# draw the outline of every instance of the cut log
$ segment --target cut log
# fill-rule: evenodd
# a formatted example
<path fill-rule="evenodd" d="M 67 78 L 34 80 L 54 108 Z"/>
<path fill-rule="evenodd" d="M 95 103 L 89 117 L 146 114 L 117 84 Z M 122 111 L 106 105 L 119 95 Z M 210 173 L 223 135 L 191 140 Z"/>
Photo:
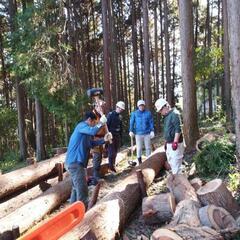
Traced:
<path fill-rule="evenodd" d="M 215 179 L 202 186 L 197 192 L 197 194 L 199 199 L 204 206 L 212 204 L 223 208 L 227 210 L 234 218 L 237 218 L 240 214 L 240 207 L 237 202 L 233 197 L 231 193 L 226 187 L 222 181 L 221 179 Z"/>
<path fill-rule="evenodd" d="M 154 231 L 151 237 L 151 240 L 224 240 L 222 236 L 214 230 L 208 227 L 191 227 L 187 225 L 181 224 L 179 225 L 178 225 L 173 228 L 161 228 Z"/>
<path fill-rule="evenodd" d="M 4 174 L 0 176 L 0 199 L 3 199 L 8 196 L 18 191 L 25 190 L 26 190 L 40 183 L 41 182 L 53 177 L 56 177 L 58 173 L 57 172 L 57 168 L 55 168 L 55 164 L 59 162 L 64 162 L 65 158 L 65 154 L 60 155 L 47 160 L 40 162 L 35 166 L 33 165 L 23 168 Z"/>
<path fill-rule="evenodd" d="M 208 205 L 199 209 L 199 215 L 202 225 L 210 227 L 216 229 L 214 230 L 227 229 L 227 228 L 232 229 L 237 228 L 237 223 L 230 213 L 223 208 L 212 205 Z"/>
<path fill-rule="evenodd" d="M 221 136 L 215 133 L 208 133 L 206 134 L 199 139 L 198 139 L 196 143 L 196 147 L 197 151 L 201 152 L 206 144 L 208 144 L 216 140 Z"/>
<path fill-rule="evenodd" d="M 190 199 L 195 201 L 198 202 L 198 199 L 196 193 L 194 189 L 188 180 L 187 177 L 181 174 L 178 174 L 174 175 L 172 174 L 168 176 L 167 181 L 167 186 L 170 191 L 174 195 L 176 202 L 177 203 L 178 203 L 183 200 Z"/>
<path fill-rule="evenodd" d="M 32 226 L 36 222 L 42 219 L 46 214 L 50 213 L 53 209 L 57 208 L 60 204 L 64 202 L 69 198 L 71 190 L 71 181 L 70 177 L 66 177 L 65 181 L 60 182 L 43 193 L 36 198 L 21 207 L 8 215 L 0 219 L 0 239 L 3 238 L 5 234 L 12 230 L 12 226 L 17 224 L 19 227 L 20 233 L 22 233 Z"/>
<path fill-rule="evenodd" d="M 192 227 L 197 227 L 201 226 L 201 222 L 200 221 L 198 211 L 199 213 L 200 203 L 192 200 L 186 199 L 188 200 L 184 200 L 178 203 L 176 210 L 174 214 L 172 222 L 170 224 L 171 227 L 180 224 L 185 224 Z"/>
<path fill-rule="evenodd" d="M 146 224 L 156 224 L 170 222 L 175 211 L 176 204 L 175 203 L 175 199 L 172 193 L 164 193 L 162 194 L 146 197 L 143 199 L 142 208 L 142 212 L 143 218 Z"/>
<path fill-rule="evenodd" d="M 39 185 L 36 186 L 20 194 L 15 197 L 8 200 L 0 204 L 0 219 L 14 211 L 19 208 L 25 204 L 38 196 L 43 192 Z M 52 179 L 48 180 L 48 184 L 50 184 L 50 186 L 56 185 L 58 181 L 57 177 L 56 179 Z"/>
<path fill-rule="evenodd" d="M 139 185 L 137 179 L 136 172 L 134 169 L 133 172 L 112 190 L 113 192 L 104 197 L 100 202 L 87 212 L 82 222 L 68 233 L 60 239 L 69 239 L 73 240 L 78 239 L 84 239 L 84 237 L 89 231 L 94 235 L 95 239 L 101 240 L 105 239 L 107 240 L 111 239 L 115 239 L 123 229 L 124 225 L 137 206 L 141 199 L 141 193 Z M 163 166 L 166 159 L 166 154 L 157 150 L 137 168 L 141 168 L 147 188 L 153 180 L 156 175 L 160 170 Z"/>
<path fill-rule="evenodd" d="M 139 185 L 141 190 L 141 194 L 142 198 L 147 197 L 146 187 L 143 179 L 143 175 L 141 169 L 138 169 L 136 172 Z"/>
<path fill-rule="evenodd" d="M 191 180 L 190 179 L 190 183 L 196 192 L 200 187 L 204 186 L 203 185 L 203 181 L 199 178 L 195 178 Z"/>

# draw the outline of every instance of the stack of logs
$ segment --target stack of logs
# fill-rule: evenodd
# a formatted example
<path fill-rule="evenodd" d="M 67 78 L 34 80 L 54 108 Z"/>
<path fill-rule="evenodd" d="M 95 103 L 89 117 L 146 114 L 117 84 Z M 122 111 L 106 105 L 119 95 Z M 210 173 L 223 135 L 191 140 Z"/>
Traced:
<path fill-rule="evenodd" d="M 151 239 L 154 240 L 182 240 L 186 239 L 193 240 L 198 240 L 205 239 L 210 240 L 231 239 L 239 230 L 236 219 L 240 216 L 240 207 L 224 184 L 221 179 L 215 179 L 203 185 L 201 179 L 193 179 L 192 181 L 188 181 L 187 177 L 183 175 L 169 175 L 167 179 L 167 186 L 170 192 L 143 198 L 142 213 L 146 224 L 167 223 L 164 227 L 158 229 L 152 234 Z"/>

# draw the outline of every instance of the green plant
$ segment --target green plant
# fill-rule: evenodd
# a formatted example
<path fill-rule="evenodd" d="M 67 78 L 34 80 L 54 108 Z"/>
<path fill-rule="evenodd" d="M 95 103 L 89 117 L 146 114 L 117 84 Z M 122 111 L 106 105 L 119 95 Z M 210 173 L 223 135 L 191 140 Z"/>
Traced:
<path fill-rule="evenodd" d="M 236 190 L 240 189 L 240 174 L 237 169 L 236 167 L 231 167 L 231 171 L 228 175 L 228 185 L 231 191 L 238 191 Z"/>
<path fill-rule="evenodd" d="M 195 162 L 197 171 L 200 175 L 205 177 L 214 176 L 224 176 L 229 172 L 231 164 L 234 163 L 235 159 L 234 153 L 235 151 L 235 145 L 231 144 L 227 140 L 223 138 L 224 139 L 217 140 L 208 144 L 206 144 L 202 151 L 196 155 L 193 159 Z"/>

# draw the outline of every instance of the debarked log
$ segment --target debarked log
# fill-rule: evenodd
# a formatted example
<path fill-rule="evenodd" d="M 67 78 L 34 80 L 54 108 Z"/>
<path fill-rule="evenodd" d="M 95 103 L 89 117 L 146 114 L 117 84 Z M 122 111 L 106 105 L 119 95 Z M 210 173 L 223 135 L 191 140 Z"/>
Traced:
<path fill-rule="evenodd" d="M 138 182 L 136 172 L 134 169 L 133 172 L 114 188 L 111 193 L 104 197 L 100 202 L 87 212 L 82 222 L 66 234 L 59 239 L 89 239 L 85 236 L 91 236 L 90 239 L 107 240 L 111 239 L 115 239 L 121 232 L 130 215 L 136 208 L 138 204 L 141 200 L 141 191 Z M 136 169 L 141 168 L 146 186 L 147 188 L 153 180 L 156 175 L 164 165 L 166 158 L 165 152 L 160 152 L 158 148 L 154 153 Z"/>
<path fill-rule="evenodd" d="M 66 177 L 63 181 L 50 188 L 39 196 L 8 215 L 0 219 L 0 239 L 4 239 L 4 235 L 11 230 L 14 225 L 18 225 L 20 233 L 22 233 L 32 226 L 36 222 L 42 219 L 45 215 L 49 213 L 54 209 L 55 209 L 68 199 L 70 195 L 71 189 L 71 181 L 70 177 Z"/>

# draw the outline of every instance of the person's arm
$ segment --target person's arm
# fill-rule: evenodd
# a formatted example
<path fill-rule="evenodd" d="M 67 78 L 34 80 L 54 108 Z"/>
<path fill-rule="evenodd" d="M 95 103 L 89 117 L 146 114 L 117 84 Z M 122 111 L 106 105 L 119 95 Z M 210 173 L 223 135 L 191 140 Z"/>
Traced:
<path fill-rule="evenodd" d="M 175 150 L 178 148 L 179 139 L 181 134 L 180 117 L 178 114 L 176 114 L 173 122 L 174 124 L 175 131 L 174 140 L 172 144 L 172 149 Z"/>
<path fill-rule="evenodd" d="M 154 123 L 153 118 L 151 112 L 149 112 L 149 119 L 150 127 L 150 131 L 154 131 Z"/>
<path fill-rule="evenodd" d="M 109 130 L 111 125 L 112 119 L 112 113 L 110 112 L 107 117 L 107 124 Z"/>
<path fill-rule="evenodd" d="M 83 133 L 84 134 L 90 135 L 91 136 L 95 136 L 99 130 L 100 130 L 103 125 L 104 124 L 97 124 L 97 125 L 92 127 L 87 124 L 84 125 L 83 124 L 80 128 L 79 126 L 79 132 Z"/>

